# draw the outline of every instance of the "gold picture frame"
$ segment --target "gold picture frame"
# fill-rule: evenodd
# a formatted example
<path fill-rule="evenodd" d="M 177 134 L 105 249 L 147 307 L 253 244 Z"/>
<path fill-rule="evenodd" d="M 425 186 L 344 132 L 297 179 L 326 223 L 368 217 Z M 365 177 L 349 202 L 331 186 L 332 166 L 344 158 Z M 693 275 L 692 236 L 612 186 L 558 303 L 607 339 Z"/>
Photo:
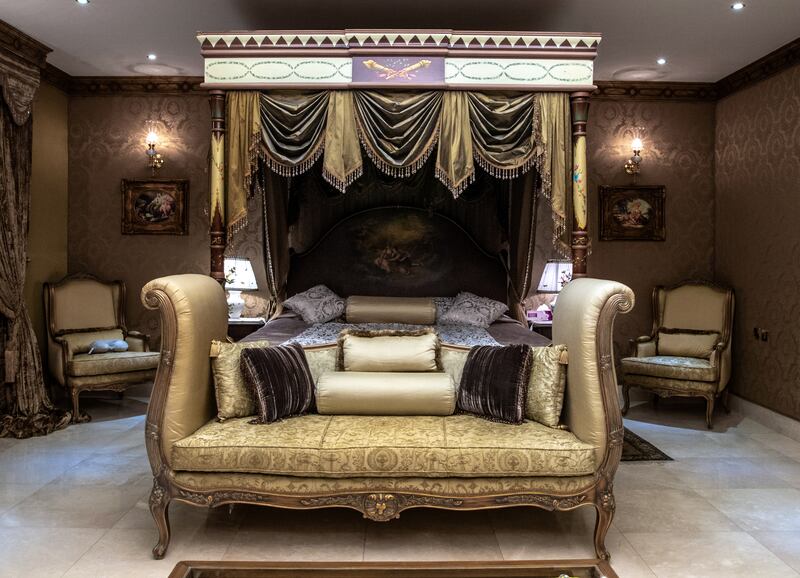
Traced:
<path fill-rule="evenodd" d="M 599 237 L 601 241 L 615 241 L 619 240 L 638 241 L 662 241 L 666 240 L 665 227 L 665 186 L 659 185 L 603 186 L 599 186 Z"/>
<path fill-rule="evenodd" d="M 189 222 L 188 215 L 189 181 L 185 179 L 123 179 L 121 184 L 122 200 L 122 235 L 187 235 Z"/>

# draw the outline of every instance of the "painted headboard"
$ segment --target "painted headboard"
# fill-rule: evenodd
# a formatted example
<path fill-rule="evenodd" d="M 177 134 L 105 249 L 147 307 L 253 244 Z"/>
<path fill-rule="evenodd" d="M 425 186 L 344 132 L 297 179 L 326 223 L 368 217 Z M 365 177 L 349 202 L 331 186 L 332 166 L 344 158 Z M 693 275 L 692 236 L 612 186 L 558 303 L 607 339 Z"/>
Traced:
<path fill-rule="evenodd" d="M 418 208 L 404 207 L 382 207 L 353 214 L 336 224 L 309 251 L 292 255 L 287 284 L 287 297 L 323 283 L 340 295 L 427 296 L 452 296 L 463 290 L 505 302 L 507 298 L 506 271 L 501 259 L 482 250 L 465 230 L 447 217 Z"/>

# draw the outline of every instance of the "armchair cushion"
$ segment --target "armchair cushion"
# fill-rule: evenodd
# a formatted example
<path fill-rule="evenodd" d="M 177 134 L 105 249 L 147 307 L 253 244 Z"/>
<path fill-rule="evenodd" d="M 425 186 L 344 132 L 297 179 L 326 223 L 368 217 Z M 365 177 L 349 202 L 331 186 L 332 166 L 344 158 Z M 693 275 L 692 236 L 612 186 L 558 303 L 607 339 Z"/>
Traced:
<path fill-rule="evenodd" d="M 711 382 L 716 380 L 715 368 L 708 359 L 702 359 L 686 357 L 660 355 L 649 357 L 629 357 L 621 360 L 622 370 L 625 375 L 642 375 L 670 379 Z"/>
<path fill-rule="evenodd" d="M 106 375 L 156 369 L 160 358 L 159 352 L 121 352 L 119 353 L 89 354 L 88 353 L 75 355 L 68 364 L 68 375 L 76 377 Z"/>
<path fill-rule="evenodd" d="M 719 341 L 721 334 L 717 331 L 689 331 L 678 329 L 671 329 L 661 328 L 658 333 L 658 341 L 657 348 L 659 356 L 666 356 L 700 358 L 708 359 Z"/>

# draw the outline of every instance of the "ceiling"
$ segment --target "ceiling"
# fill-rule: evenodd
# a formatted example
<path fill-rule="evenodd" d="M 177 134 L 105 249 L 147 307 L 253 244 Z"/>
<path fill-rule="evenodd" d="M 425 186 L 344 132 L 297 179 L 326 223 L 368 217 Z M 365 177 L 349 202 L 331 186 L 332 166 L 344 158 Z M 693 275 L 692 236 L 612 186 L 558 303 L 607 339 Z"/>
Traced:
<path fill-rule="evenodd" d="M 447 28 L 465 30 L 521 30 L 559 32 L 600 32 L 603 37 L 596 63 L 595 80 L 642 80 L 714 82 L 800 36 L 800 0 L 746 0 L 746 7 L 737 13 L 730 9 L 731 0 L 404 0 L 390 3 L 385 0 L 143 0 L 92 0 L 85 7 L 72 0 L 0 0 L 0 18 L 54 49 L 48 62 L 74 76 L 202 75 L 202 61 L 195 33 L 199 31 L 274 29 L 413 28 Z M 159 57 L 152 63 L 146 57 L 151 51 Z M 666 66 L 655 64 L 658 57 L 667 58 Z"/>

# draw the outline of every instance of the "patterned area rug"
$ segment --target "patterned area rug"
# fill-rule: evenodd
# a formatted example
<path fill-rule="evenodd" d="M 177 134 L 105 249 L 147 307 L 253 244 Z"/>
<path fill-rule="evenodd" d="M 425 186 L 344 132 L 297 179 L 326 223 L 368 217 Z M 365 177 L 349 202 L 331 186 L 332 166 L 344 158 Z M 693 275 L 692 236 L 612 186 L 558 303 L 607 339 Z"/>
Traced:
<path fill-rule="evenodd" d="M 621 460 L 624 461 L 672 461 L 672 458 L 657 448 L 652 444 L 626 428 L 624 432 L 623 448 Z"/>

